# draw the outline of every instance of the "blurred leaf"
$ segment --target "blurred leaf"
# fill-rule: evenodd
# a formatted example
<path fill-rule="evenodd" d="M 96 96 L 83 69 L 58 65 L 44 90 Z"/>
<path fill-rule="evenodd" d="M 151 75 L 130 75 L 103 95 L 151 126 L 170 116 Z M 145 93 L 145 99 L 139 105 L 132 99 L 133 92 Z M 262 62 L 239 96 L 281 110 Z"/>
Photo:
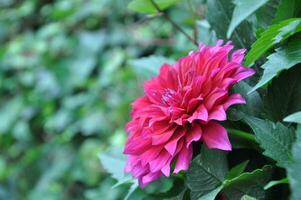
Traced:
<path fill-rule="evenodd" d="M 140 186 L 138 186 L 138 182 L 135 182 L 135 183 L 131 185 L 129 190 L 128 191 L 127 195 L 124 197 L 124 200 L 130 200 L 131 195 L 135 192 L 134 191 Z"/>
<path fill-rule="evenodd" d="M 272 170 L 272 167 L 267 165 L 268 166 L 265 166 L 261 169 L 257 169 L 251 172 L 246 172 L 232 179 L 224 181 L 224 185 L 225 189 L 223 191 L 227 199 L 236 200 L 240 200 L 244 195 L 248 195 L 260 199 L 264 199 L 265 193 L 263 187 L 269 179 L 271 175 Z"/>
<path fill-rule="evenodd" d="M 284 118 L 283 121 L 288 122 L 298 123 L 301 124 L 301 111 L 294 113 Z"/>
<path fill-rule="evenodd" d="M 265 185 L 264 189 L 267 190 L 277 185 L 282 184 L 288 184 L 289 182 L 288 183 L 288 178 L 282 178 L 284 179 L 274 181 L 270 181 L 267 185 Z"/>
<path fill-rule="evenodd" d="M 217 41 L 216 34 L 211 28 L 211 27 L 207 20 L 203 19 L 205 20 L 201 20 L 197 21 L 198 39 L 198 41 L 208 45 L 214 45 L 216 42 Z"/>
<path fill-rule="evenodd" d="M 175 62 L 176 61 L 160 56 L 151 56 L 147 57 L 137 59 L 131 60 L 130 59 L 129 63 L 133 69 L 134 73 L 138 75 L 136 76 L 143 79 L 141 80 L 146 80 L 158 74 L 159 72 L 160 67 L 164 64 L 174 64 Z"/>
<path fill-rule="evenodd" d="M 277 161 L 277 165 L 281 167 L 287 167 L 291 163 L 292 159 L 291 149 L 293 141 L 294 141 L 295 137 L 292 129 L 286 127 L 279 122 L 275 124 L 267 120 L 264 120 L 246 115 L 244 119 L 253 130 L 255 134 L 256 138 L 260 145 L 264 150 L 263 154 Z"/>
<path fill-rule="evenodd" d="M 120 181 L 125 182 L 125 180 L 123 180 L 128 178 L 128 181 L 131 180 L 131 177 L 125 174 L 124 171 L 126 159 L 125 155 L 122 153 L 122 149 L 118 148 L 115 148 L 106 153 L 101 153 L 99 156 L 100 161 L 103 166 L 112 176 L 115 179 L 119 182 Z"/>
<path fill-rule="evenodd" d="M 252 23 L 256 28 L 257 29 L 256 31 L 257 33 L 262 31 L 263 32 L 267 27 L 271 25 L 275 17 L 276 13 L 278 9 L 279 3 L 282 0 L 268 0 L 267 3 L 266 3 L 256 11 L 255 16 L 256 14 L 256 18 L 252 18 L 252 16 L 251 16 L 247 19 L 252 20 L 256 19 L 257 20 Z M 260 33 L 255 35 L 260 35 Z"/>
<path fill-rule="evenodd" d="M 3 134 L 7 133 L 13 124 L 14 124 L 18 117 L 21 111 L 22 107 L 22 100 L 20 97 L 16 97 L 10 101 L 6 102 L 6 104 L 2 105 L 0 109 L 0 135 Z"/>
<path fill-rule="evenodd" d="M 245 196 L 242 196 L 241 200 L 257 200 L 257 199 L 248 195 L 243 195 Z"/>
<path fill-rule="evenodd" d="M 297 13 L 298 7 L 297 5 L 300 5 L 301 1 L 299 0 L 281 0 L 277 10 L 276 15 L 273 21 L 275 23 L 276 23 L 283 20 L 294 17 Z"/>
<path fill-rule="evenodd" d="M 227 175 L 226 179 L 232 179 L 240 175 L 245 169 L 249 161 L 247 161 L 249 160 L 245 161 L 237 165 L 230 170 Z"/>
<path fill-rule="evenodd" d="M 301 40 L 297 41 L 295 41 L 291 43 L 287 46 L 276 50 L 276 53 L 274 53 L 268 56 L 268 60 L 262 67 L 264 70 L 263 74 L 259 82 L 251 89 L 250 93 L 261 87 L 267 83 L 274 78 L 277 74 L 283 70 L 288 69 L 292 67 L 301 62 Z"/>
<path fill-rule="evenodd" d="M 209 149 L 203 145 L 200 155 L 194 158 L 188 170 L 187 175 L 187 185 L 191 192 L 191 199 L 194 200 L 198 199 L 209 193 L 216 194 L 212 191 L 217 190 L 224 180 L 228 169 L 227 164 L 225 153 L 219 150 Z M 215 163 L 219 163 L 218 165 Z"/>
<path fill-rule="evenodd" d="M 301 199 L 301 195 L 300 191 L 301 185 L 301 176 L 300 172 L 301 168 L 301 126 L 299 125 L 297 129 L 296 134 L 297 138 L 293 146 L 292 154 L 293 156 L 293 160 L 291 164 L 287 167 L 287 172 L 290 184 L 291 192 L 292 192 L 291 197 L 292 200 L 297 200 Z"/>
<path fill-rule="evenodd" d="M 64 147 L 58 148 L 56 149 L 52 147 L 54 151 L 50 153 L 53 155 L 53 160 L 48 163 L 48 169 L 40 178 L 37 183 L 33 188 L 29 195 L 29 198 L 33 200 L 43 199 L 48 200 L 54 199 L 58 197 L 62 191 L 60 187 L 57 183 L 63 175 L 67 173 L 71 166 L 73 157 L 71 153 L 71 149 L 70 148 L 65 146 L 65 149 Z"/>
<path fill-rule="evenodd" d="M 258 9 L 266 3 L 269 1 L 267 0 L 235 0 L 234 2 L 235 6 L 232 17 L 231 22 L 228 29 L 227 34 L 227 38 L 230 38 L 235 28 L 244 20 L 249 16 L 254 13 Z"/>
<path fill-rule="evenodd" d="M 248 66 L 252 65 L 252 64 L 258 59 L 268 50 L 274 45 L 286 39 L 292 35 L 300 31 L 301 31 L 301 20 L 300 18 L 296 18 L 294 19 L 289 19 L 281 22 L 277 24 L 271 26 L 261 34 L 260 38 L 256 40 L 256 42 L 252 44 L 252 46 L 245 58 L 245 65 Z"/>
<path fill-rule="evenodd" d="M 133 11 L 141 13 L 154 14 L 158 12 L 152 3 L 151 0 L 133 0 L 128 4 L 128 8 Z M 180 0 L 154 0 L 154 2 L 158 5 L 161 10 L 164 10 L 173 5 L 177 3 Z"/>

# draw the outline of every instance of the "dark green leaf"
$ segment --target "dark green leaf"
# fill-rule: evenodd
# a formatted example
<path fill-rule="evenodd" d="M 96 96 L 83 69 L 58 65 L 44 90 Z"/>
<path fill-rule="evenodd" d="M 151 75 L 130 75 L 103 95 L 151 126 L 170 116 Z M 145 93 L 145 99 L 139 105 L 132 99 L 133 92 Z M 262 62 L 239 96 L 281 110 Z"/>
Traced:
<path fill-rule="evenodd" d="M 225 189 L 223 191 L 227 198 L 233 200 L 240 200 L 244 195 L 248 195 L 260 199 L 264 199 L 265 193 L 263 187 L 269 179 L 271 175 L 272 167 L 270 166 L 265 166 L 261 169 L 258 169 L 251 172 L 247 172 L 243 173 L 237 177 L 230 180 L 225 180 L 224 185 Z"/>
<path fill-rule="evenodd" d="M 297 66 L 285 71 L 280 74 L 281 75 L 273 80 L 272 84 L 269 84 L 267 94 L 265 100 L 265 105 L 266 109 L 272 120 L 277 121 L 281 121 L 290 114 L 301 110 L 301 83 L 300 79 L 301 75 L 301 66 L 299 63 Z"/>
<path fill-rule="evenodd" d="M 195 200 L 211 192 L 219 187 L 222 183 L 225 178 L 228 169 L 227 164 L 225 152 L 218 150 L 208 149 L 203 144 L 202 150 L 199 156 L 198 156 L 193 160 L 187 173 L 187 183 L 188 187 L 191 191 L 191 200 Z"/>
<path fill-rule="evenodd" d="M 260 37 L 256 42 L 252 44 L 251 50 L 249 52 L 246 56 L 245 60 L 245 64 L 246 66 L 250 66 L 268 50 L 274 45 L 286 39 L 292 35 L 300 31 L 301 31 L 301 20 L 300 18 L 296 18 L 294 19 L 290 19 L 286 20 L 274 25 L 270 26 L 267 30 L 262 33 Z"/>
<path fill-rule="evenodd" d="M 228 173 L 226 179 L 232 179 L 240 175 L 245 169 L 249 161 L 247 161 L 249 160 L 245 161 L 232 168 Z"/>
<path fill-rule="evenodd" d="M 234 8 L 234 5 L 228 0 L 211 0 L 207 2 L 208 9 L 206 17 L 212 28 L 216 33 L 218 38 L 226 40 L 227 38 L 226 34 L 226 30 L 227 30 L 231 20 L 231 16 Z M 231 39 L 237 47 L 244 48 L 248 48 L 254 39 L 254 36 L 251 27 L 248 23 L 244 22 L 242 22 L 240 26 L 236 29 L 235 29 L 231 38 Z"/>
<path fill-rule="evenodd" d="M 292 67 L 301 62 L 301 40 L 297 41 L 295 41 L 290 43 L 288 46 L 277 49 L 276 52 L 268 56 L 268 60 L 262 67 L 264 70 L 263 74 L 259 82 L 252 88 L 250 92 L 252 92 L 260 87 L 261 87 L 267 83 L 274 78 L 277 74 L 283 70 L 288 69 Z"/>
<path fill-rule="evenodd" d="M 293 200 L 297 200 L 301 199 L 301 195 L 300 191 L 301 185 L 301 172 L 300 174 L 301 166 L 301 126 L 299 125 L 296 132 L 297 138 L 295 143 L 294 143 L 292 152 L 293 156 L 293 161 L 289 167 L 288 165 L 287 171 L 290 184 L 290 187 L 292 192 L 291 199 Z"/>
<path fill-rule="evenodd" d="M 256 138 L 260 145 L 264 150 L 263 154 L 277 161 L 277 165 L 281 167 L 287 167 L 291 162 L 292 158 L 291 151 L 291 147 L 295 137 L 294 136 L 293 130 L 286 127 L 279 122 L 275 124 L 272 122 L 249 116 L 245 116 L 244 120 L 253 130 L 255 134 Z"/>
<path fill-rule="evenodd" d="M 298 9 L 298 5 L 300 5 L 301 1 L 299 0 L 281 0 L 276 13 L 275 20 L 274 18 L 273 22 L 276 23 L 283 20 L 294 17 Z"/>
<path fill-rule="evenodd" d="M 253 23 L 256 28 L 256 31 L 257 33 L 262 31 L 263 32 L 267 27 L 271 25 L 273 20 L 275 17 L 278 8 L 279 2 L 282 0 L 269 0 L 266 4 L 257 10 L 255 14 L 256 16 L 256 21 Z"/>
<path fill-rule="evenodd" d="M 233 87 L 233 91 L 236 93 L 238 93 L 245 97 L 246 101 L 246 104 L 244 105 L 240 105 L 236 106 L 239 110 L 250 115 L 259 117 L 262 113 L 263 107 L 263 103 L 261 98 L 258 92 L 254 92 L 250 94 L 247 93 L 251 90 L 251 86 L 245 82 L 243 81 L 237 84 Z"/>
<path fill-rule="evenodd" d="M 269 1 L 267 0 L 235 0 L 234 2 L 235 6 L 232 17 L 231 22 L 228 29 L 227 33 L 227 37 L 230 38 L 235 28 L 244 20 L 252 14 L 258 9 L 266 3 Z"/>

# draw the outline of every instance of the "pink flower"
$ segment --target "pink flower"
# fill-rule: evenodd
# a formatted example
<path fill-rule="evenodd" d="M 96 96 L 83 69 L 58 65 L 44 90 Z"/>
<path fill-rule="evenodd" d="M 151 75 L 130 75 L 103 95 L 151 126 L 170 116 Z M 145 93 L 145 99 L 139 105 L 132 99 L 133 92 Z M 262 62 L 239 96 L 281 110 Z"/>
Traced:
<path fill-rule="evenodd" d="M 126 129 L 128 133 L 128 137 L 125 148 L 124 153 L 128 155 L 128 159 L 125 171 L 130 173 L 136 178 L 138 178 L 140 186 L 143 187 L 163 175 L 169 176 L 171 172 L 171 163 L 175 164 L 173 171 L 175 173 L 188 169 L 192 156 L 192 143 L 201 140 L 210 148 L 214 148 L 229 151 L 231 150 L 231 145 L 225 128 L 217 122 L 227 120 L 226 111 L 231 105 L 238 104 L 244 104 L 246 100 L 239 94 L 229 94 L 230 88 L 236 83 L 254 74 L 252 69 L 243 67 L 241 63 L 244 57 L 245 50 L 241 49 L 233 52 L 230 58 L 229 53 L 233 47 L 230 42 L 223 46 L 223 41 L 219 40 L 215 46 L 210 46 L 200 45 L 198 51 L 190 52 L 188 56 L 181 58 L 173 65 L 165 64 L 161 66 L 159 75 L 145 82 L 144 87 L 144 91 L 145 95 L 134 101 L 132 105 L 132 120 L 127 124 Z"/>

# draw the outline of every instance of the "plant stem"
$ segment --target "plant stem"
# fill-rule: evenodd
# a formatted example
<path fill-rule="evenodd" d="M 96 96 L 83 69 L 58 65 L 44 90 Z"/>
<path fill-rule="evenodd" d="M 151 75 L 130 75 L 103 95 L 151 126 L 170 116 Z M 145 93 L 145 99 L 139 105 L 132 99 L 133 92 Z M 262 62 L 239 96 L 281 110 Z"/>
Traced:
<path fill-rule="evenodd" d="M 259 147 L 258 143 L 257 143 L 254 135 L 240 130 L 234 129 L 227 129 L 228 132 L 230 137 L 237 139 L 244 142 L 248 144 L 249 147 L 254 149 L 259 152 L 262 152 L 261 148 Z"/>
<path fill-rule="evenodd" d="M 171 23 L 174 27 L 176 29 L 180 32 L 187 37 L 188 41 L 189 40 L 198 47 L 198 45 L 197 41 L 196 41 L 187 33 L 175 22 L 164 12 L 160 9 L 157 3 L 153 0 L 151 0 L 151 2 L 157 11 L 162 14 L 163 17 Z"/>
<path fill-rule="evenodd" d="M 231 135 L 237 137 L 235 138 L 239 138 L 247 141 L 252 143 L 256 143 L 256 140 L 254 135 L 240 130 L 234 129 L 227 129 L 227 130 Z"/>

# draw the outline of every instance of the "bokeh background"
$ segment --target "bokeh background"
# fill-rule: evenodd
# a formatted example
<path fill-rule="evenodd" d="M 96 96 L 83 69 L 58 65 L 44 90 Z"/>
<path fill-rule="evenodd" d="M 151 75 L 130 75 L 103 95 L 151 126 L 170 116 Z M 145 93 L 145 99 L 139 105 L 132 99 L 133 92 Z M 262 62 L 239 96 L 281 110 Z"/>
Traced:
<path fill-rule="evenodd" d="M 127 9 L 128 0 L 0 0 L 0 170 L 0 199 L 11 200 L 25 199 L 38 200 L 72 199 L 105 200 L 123 199 L 129 189 L 126 185 L 111 189 L 116 182 L 105 170 L 99 159 L 99 155 L 113 148 L 122 148 L 126 137 L 124 130 L 125 123 L 129 118 L 130 102 L 142 94 L 142 82 L 158 69 L 160 63 L 178 58 L 196 47 L 177 31 L 163 17 L 136 14 Z M 206 7 L 198 0 L 183 1 L 168 10 L 169 15 L 190 34 L 206 43 L 212 43 L 216 36 L 209 30 L 210 26 L 203 18 Z"/>

